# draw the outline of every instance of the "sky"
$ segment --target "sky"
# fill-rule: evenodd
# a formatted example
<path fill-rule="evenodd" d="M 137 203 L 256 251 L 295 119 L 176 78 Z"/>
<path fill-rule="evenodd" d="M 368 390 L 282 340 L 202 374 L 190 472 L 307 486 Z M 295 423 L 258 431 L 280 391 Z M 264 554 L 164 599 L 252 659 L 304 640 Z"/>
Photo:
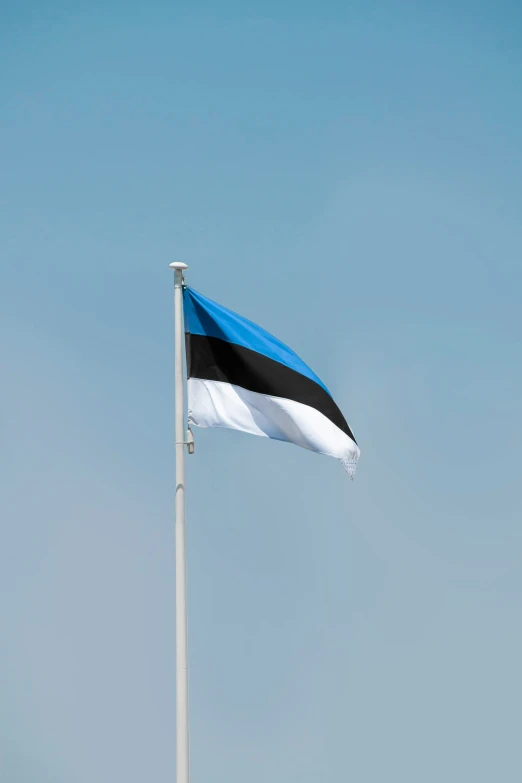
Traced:
<path fill-rule="evenodd" d="M 520 726 L 522 721 L 521 408 L 522 7 L 516 2 L 233 2 L 49 2 L 2 3 L 0 14 L 0 222 L 2 277 L 0 293 L 0 780 L 4 783 L 104 783 L 175 779 L 173 345 L 172 260 L 188 263 L 187 281 L 203 294 L 255 321 L 292 347 L 329 387 L 355 434 L 363 455 L 353 484 L 336 461 L 291 446 L 230 431 L 196 430 L 196 453 L 187 460 L 187 544 L 192 783 L 313 783 L 323 779 L 364 783 L 518 783 L 522 777 Z"/>

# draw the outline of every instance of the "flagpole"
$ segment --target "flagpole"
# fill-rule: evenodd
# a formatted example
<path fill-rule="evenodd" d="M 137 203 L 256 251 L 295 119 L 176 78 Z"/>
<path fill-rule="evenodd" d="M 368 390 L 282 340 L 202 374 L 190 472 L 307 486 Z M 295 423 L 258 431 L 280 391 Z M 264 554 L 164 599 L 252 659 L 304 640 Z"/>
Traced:
<path fill-rule="evenodd" d="M 185 437 L 184 404 L 185 381 L 183 369 L 183 350 L 184 330 L 183 307 L 183 271 L 187 269 L 187 265 L 181 262 L 170 263 L 170 268 L 174 270 L 175 366 L 175 494 L 175 552 L 176 582 L 176 783 L 189 783 L 189 742 L 188 719 L 188 663 L 187 640 L 186 578 L 185 513 Z"/>

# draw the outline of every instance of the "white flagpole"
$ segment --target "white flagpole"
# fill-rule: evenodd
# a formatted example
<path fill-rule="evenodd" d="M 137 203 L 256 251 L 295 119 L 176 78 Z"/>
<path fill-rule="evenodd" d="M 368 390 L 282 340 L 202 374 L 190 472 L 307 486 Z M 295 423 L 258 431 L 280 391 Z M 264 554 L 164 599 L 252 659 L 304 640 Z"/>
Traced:
<path fill-rule="evenodd" d="M 175 350 L 175 478 L 176 485 L 175 496 L 175 556 L 176 578 L 176 783 L 189 783 L 189 742 L 188 719 L 188 663 L 187 640 L 185 521 L 185 441 L 184 402 L 185 382 L 183 368 L 183 343 L 184 339 L 183 294 L 182 288 L 183 272 L 188 266 L 180 261 L 169 265 L 174 271 Z"/>

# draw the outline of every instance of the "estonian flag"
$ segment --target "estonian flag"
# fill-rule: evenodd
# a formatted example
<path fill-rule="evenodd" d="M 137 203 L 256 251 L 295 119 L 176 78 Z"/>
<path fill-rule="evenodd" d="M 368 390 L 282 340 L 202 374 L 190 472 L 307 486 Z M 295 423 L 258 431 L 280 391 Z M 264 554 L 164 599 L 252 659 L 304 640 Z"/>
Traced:
<path fill-rule="evenodd" d="M 205 297 L 189 287 L 183 287 L 188 383 L 188 407 L 189 423 L 202 427 L 225 427 L 292 443 L 339 459 L 353 479 L 360 452 L 350 428 L 326 387 L 312 371 L 293 351 L 260 327 Z"/>

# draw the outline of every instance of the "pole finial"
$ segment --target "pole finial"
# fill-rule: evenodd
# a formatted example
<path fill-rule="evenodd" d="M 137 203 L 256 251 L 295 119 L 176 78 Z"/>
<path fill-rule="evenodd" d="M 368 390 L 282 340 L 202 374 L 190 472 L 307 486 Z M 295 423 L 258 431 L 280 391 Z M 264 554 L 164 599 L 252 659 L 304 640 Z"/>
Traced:
<path fill-rule="evenodd" d="M 183 271 L 187 269 L 188 265 L 182 262 L 174 262 L 170 264 L 169 263 L 169 267 L 174 270 L 178 270 Z"/>

